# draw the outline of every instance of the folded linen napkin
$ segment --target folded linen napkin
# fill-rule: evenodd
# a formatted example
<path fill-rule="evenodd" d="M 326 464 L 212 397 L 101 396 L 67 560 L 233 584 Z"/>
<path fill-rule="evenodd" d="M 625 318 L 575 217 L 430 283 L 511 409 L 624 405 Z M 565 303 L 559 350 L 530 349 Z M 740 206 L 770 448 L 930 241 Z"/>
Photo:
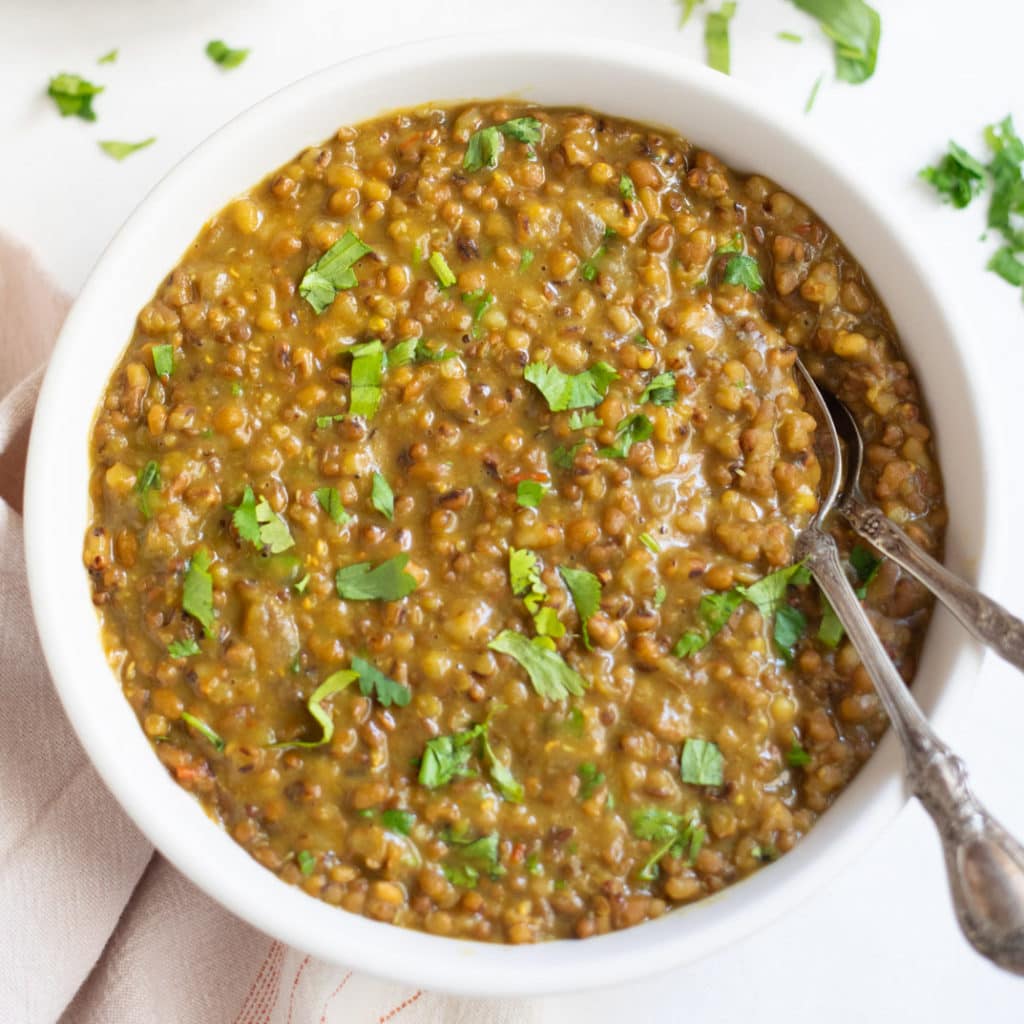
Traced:
<path fill-rule="evenodd" d="M 11 390 L 0 404 L 0 633 L 0 863 L 0 1021 L 35 1024 L 294 1024 L 397 1021 L 401 1024 L 529 1024 L 537 1019 L 537 1005 L 521 1001 L 462 1000 L 372 979 L 314 959 L 262 935 L 207 898 L 152 849 L 109 794 L 74 737 L 47 673 L 31 619 L 26 583 L 20 509 L 26 437 L 41 377 L 39 370 Z M 69 302 L 34 266 L 28 254 L 0 240 L 0 394 L 48 354 Z"/>

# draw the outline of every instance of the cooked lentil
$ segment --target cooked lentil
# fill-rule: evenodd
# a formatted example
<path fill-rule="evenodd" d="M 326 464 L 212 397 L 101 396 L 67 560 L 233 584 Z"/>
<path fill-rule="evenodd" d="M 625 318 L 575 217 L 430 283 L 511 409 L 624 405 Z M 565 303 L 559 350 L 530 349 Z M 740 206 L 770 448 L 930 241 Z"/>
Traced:
<path fill-rule="evenodd" d="M 869 756 L 886 723 L 870 681 L 845 639 L 833 649 L 815 638 L 823 610 L 813 584 L 783 587 L 780 613 L 798 635 L 788 662 L 757 605 L 734 590 L 791 564 L 794 539 L 816 508 L 821 479 L 813 421 L 793 375 L 795 354 L 858 412 L 868 442 L 863 488 L 928 551 L 940 550 L 945 517 L 940 476 L 917 385 L 886 313 L 863 271 L 816 213 L 765 177 L 738 173 L 675 134 L 598 114 L 501 101 L 399 112 L 339 133 L 280 168 L 209 221 L 145 308 L 101 403 L 92 439 L 92 521 L 83 546 L 107 655 L 166 769 L 265 867 L 314 896 L 353 912 L 442 935 L 513 943 L 596 934 L 632 925 L 719 890 L 794 847 Z M 926 593 L 887 561 L 866 588 L 867 613 L 909 682 L 930 611 Z M 299 292 L 306 271 L 349 231 L 373 250 L 352 265 L 355 287 L 315 280 L 322 316 Z M 558 665 L 569 697 L 545 700 L 507 650 L 523 643 L 543 668 Z M 352 586 L 416 585 L 395 601 L 340 599 L 336 571 Z M 538 362 L 575 378 L 549 378 L 567 396 L 556 413 L 523 371 Z M 473 143 L 476 171 L 462 166 L 473 133 L 502 124 Z M 367 418 L 346 414 L 355 389 Z M 693 653 L 671 653 L 688 633 Z M 853 538 L 835 527 L 845 554 Z"/>

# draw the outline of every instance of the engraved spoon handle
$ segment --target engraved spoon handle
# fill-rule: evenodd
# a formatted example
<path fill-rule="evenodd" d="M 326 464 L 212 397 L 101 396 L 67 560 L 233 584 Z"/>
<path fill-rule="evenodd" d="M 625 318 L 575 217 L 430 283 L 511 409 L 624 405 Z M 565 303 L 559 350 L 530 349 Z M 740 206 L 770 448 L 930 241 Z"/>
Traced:
<path fill-rule="evenodd" d="M 894 523 L 878 509 L 867 504 L 853 494 L 840 499 L 838 508 L 858 533 L 915 577 L 933 593 L 976 638 L 990 647 L 1019 670 L 1024 671 L 1024 622 L 948 570 L 919 547 Z"/>
<path fill-rule="evenodd" d="M 831 604 L 869 674 L 905 751 L 909 785 L 934 820 L 941 837 L 955 912 L 964 935 L 979 953 L 1010 972 L 1024 976 L 1024 848 L 988 813 L 971 792 L 963 763 L 935 734 L 881 644 L 844 573 L 834 540 L 815 526 L 803 532 L 796 548 Z"/>

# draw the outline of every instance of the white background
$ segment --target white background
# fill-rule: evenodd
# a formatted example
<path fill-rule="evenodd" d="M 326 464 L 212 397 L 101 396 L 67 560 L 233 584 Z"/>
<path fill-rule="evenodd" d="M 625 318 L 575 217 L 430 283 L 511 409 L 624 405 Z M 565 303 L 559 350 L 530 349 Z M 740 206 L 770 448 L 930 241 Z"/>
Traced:
<path fill-rule="evenodd" d="M 353 54 L 397 42 L 461 31 L 492 31 L 511 40 L 584 33 L 649 43 L 689 60 L 702 59 L 701 9 L 682 33 L 673 0 L 348 0 L 218 0 L 0 0 L 0 229 L 26 242 L 62 286 L 75 293 L 115 229 L 154 183 L 201 139 L 239 111 L 300 76 Z M 781 107 L 800 111 L 818 74 L 829 72 L 806 126 L 852 163 L 874 188 L 886 192 L 909 211 L 922 245 L 937 253 L 941 283 L 972 313 L 972 345 L 1001 430 L 996 445 L 1010 483 L 1004 519 L 1016 528 L 1024 505 L 1021 398 L 1024 387 L 1024 307 L 1021 294 L 983 269 L 994 242 L 982 242 L 983 204 L 960 213 L 939 205 L 914 175 L 952 137 L 981 154 L 980 127 L 1013 111 L 1024 128 L 1024 80 L 1020 75 L 1024 6 L 1014 0 L 874 0 L 884 19 L 877 75 L 862 86 L 834 82 L 830 46 L 811 22 L 783 0 L 740 0 L 732 28 L 733 75 L 765 92 Z M 922 810 L 912 805 L 858 864 L 788 918 L 725 951 L 666 976 L 608 991 L 541 1000 L 545 1022 L 694 1021 L 700 1024 L 823 1021 L 1019 1022 L 1024 1021 L 1024 981 L 1002 974 L 974 955 L 961 940 L 950 909 L 936 836 Z M 989 656 L 964 720 L 950 738 L 968 761 L 978 791 L 1011 830 L 1024 837 L 1024 678 Z M 66 69 L 108 86 L 96 102 L 98 124 L 60 118 L 44 93 L 49 76 Z M 1024 614 L 1024 544 L 1006 552 L 1003 581 L 995 595 Z M 242 68 L 224 73 L 202 54 L 212 37 L 254 50 Z M 137 140 L 157 134 L 157 144 L 118 165 L 97 150 L 97 139 Z M 776 40 L 780 29 L 804 34 L 801 46 Z M 118 46 L 117 64 L 97 67 L 95 59 Z M 254 181 L 268 168 L 253 167 Z"/>

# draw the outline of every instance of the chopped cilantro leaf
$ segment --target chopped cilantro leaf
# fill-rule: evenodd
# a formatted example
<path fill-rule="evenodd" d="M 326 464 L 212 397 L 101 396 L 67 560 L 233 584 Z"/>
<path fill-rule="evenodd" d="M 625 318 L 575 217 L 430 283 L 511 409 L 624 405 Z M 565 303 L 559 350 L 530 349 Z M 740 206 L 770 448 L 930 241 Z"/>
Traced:
<path fill-rule="evenodd" d="M 131 142 L 111 140 L 99 141 L 98 144 L 102 151 L 117 161 L 122 161 L 128 156 L 151 145 L 156 141 L 156 137 L 151 137 L 137 142 Z"/>
<path fill-rule="evenodd" d="M 174 352 L 173 345 L 169 344 L 153 345 L 152 352 L 154 370 L 159 377 L 169 378 L 173 372 L 174 366 Z"/>
<path fill-rule="evenodd" d="M 599 427 L 603 425 L 603 420 L 599 417 L 591 410 L 582 411 L 576 410 L 570 413 L 568 424 L 571 430 L 576 430 L 585 429 L 589 427 Z"/>
<path fill-rule="evenodd" d="M 736 11 L 736 2 L 724 2 L 717 12 L 709 12 L 706 16 L 704 38 L 707 64 L 712 68 L 726 75 L 730 74 L 730 53 L 729 24 Z"/>
<path fill-rule="evenodd" d="M 648 402 L 658 406 L 670 406 L 676 401 L 677 389 L 675 375 L 670 372 L 664 372 L 656 376 L 649 382 L 641 396 L 640 400 L 641 404 Z"/>
<path fill-rule="evenodd" d="M 580 440 L 570 447 L 559 446 L 554 449 L 551 454 L 551 461 L 555 466 L 567 470 L 573 469 L 576 454 L 579 450 L 587 442 L 584 440 Z"/>
<path fill-rule="evenodd" d="M 306 703 L 310 714 L 321 727 L 322 733 L 319 739 L 312 741 L 285 741 L 273 744 L 275 747 L 282 748 L 296 747 L 303 748 L 315 748 L 329 743 L 333 736 L 334 728 L 333 720 L 323 703 L 327 698 L 345 689 L 358 678 L 356 671 L 340 670 L 333 673 L 313 691 Z"/>
<path fill-rule="evenodd" d="M 318 429 L 327 429 L 334 423 L 344 421 L 345 415 L 341 413 L 336 414 L 329 414 L 316 417 L 316 425 Z"/>
<path fill-rule="evenodd" d="M 773 627 L 773 639 L 777 648 L 787 663 L 791 663 L 795 654 L 795 647 L 806 631 L 807 623 L 806 618 L 800 610 L 788 604 L 782 604 L 776 612 Z"/>
<path fill-rule="evenodd" d="M 184 578 L 182 604 L 183 610 L 197 620 L 203 627 L 205 634 L 210 637 L 214 618 L 213 603 L 213 588 L 212 577 L 209 571 L 210 565 L 210 556 L 206 549 L 200 548 L 188 562 Z"/>
<path fill-rule="evenodd" d="M 614 458 L 626 458 L 633 444 L 649 439 L 653 433 L 653 425 L 649 418 L 643 414 L 637 413 L 623 418 L 616 426 L 615 440 L 612 446 L 600 449 L 599 454 L 605 457 Z"/>
<path fill-rule="evenodd" d="M 667 590 L 663 585 L 659 585 L 656 590 L 653 597 L 653 603 L 655 608 L 660 608 L 666 599 L 667 595 Z"/>
<path fill-rule="evenodd" d="M 636 198 L 636 191 L 635 186 L 631 178 L 625 174 L 621 174 L 619 181 L 619 191 L 621 196 L 627 200 L 632 200 Z"/>
<path fill-rule="evenodd" d="M 542 482 L 531 480 L 522 480 L 517 485 L 516 501 L 521 507 L 534 508 L 539 506 L 544 495 L 548 489 L 548 485 Z"/>
<path fill-rule="evenodd" d="M 804 113 L 809 114 L 815 104 L 819 91 L 824 79 L 824 75 L 819 75 L 814 82 L 811 89 L 804 107 Z"/>
<path fill-rule="evenodd" d="M 441 287 L 444 288 L 450 287 L 456 283 L 456 277 L 454 273 L 451 269 L 442 253 L 438 251 L 433 251 L 430 256 L 428 262 L 435 274 Z"/>
<path fill-rule="evenodd" d="M 964 208 L 983 188 L 985 173 L 985 167 L 965 150 L 954 142 L 950 141 L 948 152 L 937 165 L 926 167 L 919 172 L 919 177 L 933 186 L 943 198 L 957 208 Z"/>
<path fill-rule="evenodd" d="M 75 116 L 87 121 L 96 121 L 96 116 L 92 106 L 93 98 L 104 91 L 105 86 L 97 86 L 76 74 L 62 73 L 51 78 L 48 88 L 48 94 L 55 102 L 62 117 Z"/>
<path fill-rule="evenodd" d="M 149 494 L 151 490 L 159 491 L 162 486 L 160 470 L 157 462 L 150 460 L 137 476 L 134 490 L 138 497 L 139 510 L 147 521 L 152 515 Z"/>
<path fill-rule="evenodd" d="M 526 671 L 535 690 L 541 697 L 552 700 L 564 699 L 571 694 L 578 696 L 584 692 L 586 684 L 582 677 L 571 668 L 557 652 L 532 641 L 521 633 L 505 629 L 487 645 L 492 650 L 506 654 L 518 662 Z"/>
<path fill-rule="evenodd" d="M 388 809 L 381 812 L 380 816 L 382 824 L 391 831 L 408 836 L 416 820 L 415 814 L 411 811 L 403 809 Z"/>
<path fill-rule="evenodd" d="M 988 269 L 996 273 L 1006 281 L 1015 286 L 1024 285 L 1024 263 L 1016 256 L 1012 247 L 1004 246 L 995 253 L 988 263 Z"/>
<path fill-rule="evenodd" d="M 225 742 L 206 722 L 187 712 L 181 712 L 181 719 L 189 726 L 210 742 L 218 752 L 222 752 L 225 747 Z"/>
<path fill-rule="evenodd" d="M 710 639 L 708 635 L 693 631 L 689 631 L 683 634 L 672 649 L 672 653 L 675 657 L 684 658 L 702 649 L 706 646 Z"/>
<path fill-rule="evenodd" d="M 97 63 L 101 65 L 115 63 L 119 54 L 119 50 L 116 47 L 97 59 Z"/>
<path fill-rule="evenodd" d="M 525 116 L 519 118 L 511 119 L 497 126 L 498 130 L 504 135 L 520 142 L 533 145 L 542 141 L 543 126 L 536 118 Z"/>
<path fill-rule="evenodd" d="M 179 640 L 173 641 L 167 645 L 168 654 L 172 657 L 179 658 L 186 658 L 200 653 L 200 647 L 194 639 L 190 638 L 185 640 Z"/>
<path fill-rule="evenodd" d="M 645 807 L 634 812 L 632 822 L 633 832 L 639 838 L 657 844 L 654 852 L 637 873 L 640 880 L 649 881 L 657 877 L 659 860 L 670 852 L 675 856 L 687 855 L 691 864 L 698 854 L 704 838 L 704 829 L 699 820 L 699 814 L 696 808 L 687 817 L 672 811 L 656 807 Z"/>
<path fill-rule="evenodd" d="M 410 558 L 407 553 L 402 553 L 375 566 L 369 562 L 356 563 L 337 570 L 335 578 L 336 587 L 339 597 L 350 600 L 400 600 L 417 588 L 417 580 L 404 569 Z"/>
<path fill-rule="evenodd" d="M 596 406 L 605 396 L 609 386 L 620 375 L 606 362 L 597 362 L 586 370 L 576 374 L 567 374 L 555 367 L 535 361 L 524 368 L 524 379 L 535 386 L 545 398 L 551 411 L 555 412 Z"/>
<path fill-rule="evenodd" d="M 298 852 L 296 856 L 296 863 L 303 875 L 308 877 L 312 875 L 316 867 L 316 856 L 309 851 L 304 849 Z"/>
<path fill-rule="evenodd" d="M 841 641 L 844 634 L 844 629 L 832 606 L 824 595 L 820 595 L 822 611 L 822 616 L 817 633 L 817 640 L 831 649 L 836 649 Z"/>
<path fill-rule="evenodd" d="M 230 47 L 221 40 L 212 40 L 207 44 L 205 51 L 208 57 L 223 68 L 228 69 L 236 68 L 243 63 L 251 52 L 248 48 L 242 49 Z"/>
<path fill-rule="evenodd" d="M 407 706 L 411 698 L 411 692 L 409 688 L 392 680 L 371 664 L 359 657 L 353 656 L 351 660 L 352 670 L 358 675 L 361 693 L 365 696 L 373 696 L 384 707 L 390 707 L 392 703 L 400 707 Z"/>
<path fill-rule="evenodd" d="M 811 762 L 811 756 L 795 739 L 786 754 L 786 761 L 792 767 L 801 767 L 805 766 Z"/>
<path fill-rule="evenodd" d="M 349 410 L 352 415 L 370 419 L 378 409 L 382 395 L 381 382 L 385 359 L 382 343 L 378 339 L 355 345 L 349 350 L 353 358 L 351 373 L 351 393 Z"/>
<path fill-rule="evenodd" d="M 798 44 L 803 42 L 803 38 L 801 35 L 788 31 L 781 31 L 776 34 L 776 37 L 780 40 Z"/>
<path fill-rule="evenodd" d="M 472 337 L 477 337 L 479 333 L 480 322 L 487 310 L 495 301 L 494 295 L 481 288 L 463 294 L 462 299 L 472 310 Z"/>
<path fill-rule="evenodd" d="M 383 475 L 378 472 L 374 472 L 372 478 L 371 501 L 375 509 L 390 521 L 394 516 L 394 495 L 392 489 Z"/>
<path fill-rule="evenodd" d="M 309 573 L 306 573 L 301 579 L 294 583 L 294 589 L 300 594 L 304 593 L 307 588 L 311 578 Z"/>
<path fill-rule="evenodd" d="M 535 257 L 534 251 L 531 249 L 522 249 L 519 267 L 519 271 L 522 272 L 526 270 L 533 262 Z"/>
<path fill-rule="evenodd" d="M 679 26 L 681 28 L 685 26 L 697 5 L 704 2 L 704 0 L 676 0 L 681 7 Z"/>
<path fill-rule="evenodd" d="M 498 161 L 503 149 L 503 141 L 502 136 L 497 127 L 492 125 L 474 132 L 469 138 L 462 165 L 464 170 L 471 173 L 484 169 L 494 170 L 498 165 Z"/>
<path fill-rule="evenodd" d="M 458 777 L 470 776 L 475 774 L 469 766 L 473 753 L 474 744 L 480 733 L 481 727 L 477 726 L 456 734 L 440 736 L 427 742 L 420 763 L 418 778 L 420 784 L 432 789 L 445 785 Z"/>
<path fill-rule="evenodd" d="M 607 246 L 603 244 L 596 249 L 590 258 L 581 264 L 580 273 L 583 278 L 588 281 L 594 281 L 598 273 L 597 261 L 607 253 Z"/>
<path fill-rule="evenodd" d="M 488 767 L 489 774 L 504 799 L 512 803 L 522 803 L 524 796 L 524 789 L 522 785 L 515 777 L 510 768 L 501 761 L 494 752 L 490 744 L 487 723 L 484 723 L 480 733 L 480 738 L 483 755 Z"/>
<path fill-rule="evenodd" d="M 757 292 L 762 288 L 764 283 L 760 273 L 758 262 L 755 258 L 744 254 L 735 254 L 730 257 L 726 265 L 723 277 L 724 283 L 732 285 L 741 285 L 751 292 Z"/>
<path fill-rule="evenodd" d="M 881 19 L 877 12 L 862 0 L 791 0 L 796 7 L 817 19 L 822 29 L 834 42 L 837 78 L 852 84 L 859 84 L 869 79 L 875 71 L 881 34 Z"/>
<path fill-rule="evenodd" d="M 876 577 L 881 567 L 881 559 L 865 546 L 859 544 L 854 546 L 849 555 L 849 561 L 855 572 L 860 585 L 856 589 L 857 596 L 862 600 L 866 597 L 867 589 Z"/>
<path fill-rule="evenodd" d="M 373 250 L 350 231 L 346 231 L 343 237 L 336 242 L 317 260 L 307 269 L 299 285 L 299 293 L 310 305 L 318 315 L 323 313 L 331 304 L 339 291 L 354 288 L 358 282 L 353 269 L 354 265 Z"/>
<path fill-rule="evenodd" d="M 716 744 L 702 739 L 687 739 L 684 744 L 681 757 L 681 777 L 684 783 L 698 785 L 721 786 L 724 778 L 723 772 L 724 758 Z"/>
<path fill-rule="evenodd" d="M 588 628 L 589 619 L 599 610 L 602 590 L 600 581 L 597 576 L 586 570 L 562 566 L 558 569 L 568 589 L 581 622 L 581 632 L 585 647 L 589 650 L 592 649 Z"/>
<path fill-rule="evenodd" d="M 742 586 L 735 588 L 741 596 L 755 605 L 766 621 L 776 614 L 783 604 L 788 586 L 806 584 L 810 579 L 810 572 L 801 561 L 767 575 L 749 586 Z"/>
<path fill-rule="evenodd" d="M 233 509 L 232 521 L 240 537 L 260 548 L 269 548 L 271 554 L 279 554 L 295 545 L 285 520 L 273 510 L 266 498 L 261 497 L 258 502 L 251 487 L 246 486 L 240 505 Z"/>
<path fill-rule="evenodd" d="M 334 487 L 323 487 L 315 490 L 315 497 L 322 508 L 333 522 L 340 525 L 345 523 L 351 518 L 342 503 L 339 493 Z"/>
<path fill-rule="evenodd" d="M 593 762 L 583 762 L 578 767 L 576 773 L 580 780 L 579 796 L 581 800 L 589 800 L 605 781 L 605 776 Z"/>

